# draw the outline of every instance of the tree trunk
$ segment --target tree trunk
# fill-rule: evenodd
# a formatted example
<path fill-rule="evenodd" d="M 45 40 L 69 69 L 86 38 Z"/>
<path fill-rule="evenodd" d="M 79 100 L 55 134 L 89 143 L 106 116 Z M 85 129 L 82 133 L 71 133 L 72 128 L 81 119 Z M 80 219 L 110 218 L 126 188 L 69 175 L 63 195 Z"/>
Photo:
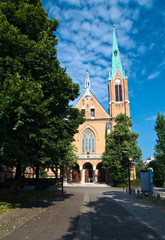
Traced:
<path fill-rule="evenodd" d="M 39 181 L 39 166 L 37 166 L 35 171 L 36 175 L 36 183 L 35 190 L 40 190 Z"/>
<path fill-rule="evenodd" d="M 18 194 L 18 189 L 21 184 L 21 176 L 22 172 L 21 165 L 19 162 L 16 167 L 15 181 L 14 188 L 13 186 L 14 193 Z"/>
<path fill-rule="evenodd" d="M 62 191 L 62 195 L 64 193 L 63 184 L 63 179 L 64 171 L 64 167 L 62 165 L 61 172 L 61 183 Z"/>
<path fill-rule="evenodd" d="M 51 167 L 52 172 L 55 174 L 55 184 L 59 183 L 58 182 L 58 168 L 56 166 L 55 168 Z"/>

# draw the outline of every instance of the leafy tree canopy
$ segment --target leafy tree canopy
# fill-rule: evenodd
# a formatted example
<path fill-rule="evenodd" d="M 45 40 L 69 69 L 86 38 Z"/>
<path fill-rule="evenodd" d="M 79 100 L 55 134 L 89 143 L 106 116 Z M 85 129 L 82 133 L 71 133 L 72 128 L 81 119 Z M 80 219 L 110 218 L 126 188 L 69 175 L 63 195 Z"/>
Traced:
<path fill-rule="evenodd" d="M 0 146 L 3 158 L 7 164 L 13 166 L 30 164 L 34 166 L 45 165 L 49 165 L 50 161 L 58 161 L 62 152 L 68 147 L 73 140 L 73 136 L 76 132 L 79 124 L 83 122 L 83 117 L 78 109 L 74 109 L 69 103 L 79 96 L 79 85 L 73 83 L 71 78 L 67 74 L 65 69 L 61 67 L 57 57 L 57 51 L 55 47 L 57 43 L 55 32 L 58 25 L 57 19 L 49 20 L 40 0 L 0 0 L 0 82 L 1 86 L 0 91 Z"/>
<path fill-rule="evenodd" d="M 154 169 L 154 177 L 155 179 L 165 181 L 165 119 L 163 114 L 159 113 L 158 114 L 156 121 L 155 129 L 157 136 L 157 138 L 155 148 L 155 155 L 154 153 L 155 159 L 155 160 L 157 160 L 152 162 L 148 165 Z"/>
<path fill-rule="evenodd" d="M 140 171 L 144 171 L 147 170 L 148 166 L 146 165 L 145 164 L 142 160 L 137 160 L 139 161 L 135 161 L 136 166 L 135 164 L 136 172 L 136 176 L 139 180 L 140 178 Z"/>
<path fill-rule="evenodd" d="M 141 155 L 141 149 L 138 147 L 137 142 L 138 134 L 134 132 L 131 132 L 132 120 L 125 114 L 121 113 L 115 118 L 116 125 L 114 126 L 114 130 L 107 136 L 105 152 L 103 158 L 103 164 L 104 168 L 106 168 L 110 169 L 111 173 L 116 185 L 117 185 L 121 184 L 126 182 L 125 181 L 128 177 L 128 166 L 132 164 L 130 163 L 134 160 L 136 160 L 140 159 Z"/>

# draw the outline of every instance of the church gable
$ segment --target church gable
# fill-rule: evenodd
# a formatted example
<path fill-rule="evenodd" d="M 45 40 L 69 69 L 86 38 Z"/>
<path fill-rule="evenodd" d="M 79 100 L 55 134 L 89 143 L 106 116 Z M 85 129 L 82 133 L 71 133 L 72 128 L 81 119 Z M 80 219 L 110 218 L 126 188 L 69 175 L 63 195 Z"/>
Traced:
<path fill-rule="evenodd" d="M 98 101 L 92 93 L 90 89 L 91 89 L 90 84 L 89 74 L 87 70 L 87 72 L 85 82 L 85 91 L 84 93 L 78 102 L 75 107 L 79 109 L 80 110 L 84 111 L 85 118 L 88 120 L 91 119 L 105 119 L 109 118 L 109 114 L 106 111 Z"/>
<path fill-rule="evenodd" d="M 109 118 L 109 114 L 106 111 L 98 101 L 92 93 L 91 91 L 85 91 L 83 95 L 78 102 L 75 107 L 79 109 L 80 110 L 84 111 L 86 120 L 87 119 L 105 119 Z M 88 98 L 87 96 L 88 93 Z"/>

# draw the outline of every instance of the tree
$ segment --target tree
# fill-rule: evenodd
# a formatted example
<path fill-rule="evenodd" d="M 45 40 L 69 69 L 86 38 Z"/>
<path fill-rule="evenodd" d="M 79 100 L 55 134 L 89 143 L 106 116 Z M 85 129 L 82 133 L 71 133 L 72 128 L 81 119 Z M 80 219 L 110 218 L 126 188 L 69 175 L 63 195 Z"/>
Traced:
<path fill-rule="evenodd" d="M 136 178 L 140 179 L 140 171 L 144 171 L 147 170 L 148 166 L 146 166 L 144 162 L 142 160 L 138 160 L 140 161 L 136 162 L 135 169 L 136 167 Z"/>
<path fill-rule="evenodd" d="M 156 121 L 155 129 L 157 136 L 157 138 L 155 148 L 155 155 L 154 153 L 155 159 L 156 161 L 150 163 L 149 166 L 150 168 L 151 166 L 154 170 L 154 179 L 163 181 L 164 183 L 165 179 L 165 119 L 163 114 L 158 113 L 158 115 Z"/>
<path fill-rule="evenodd" d="M 20 178 L 23 166 L 30 165 L 36 170 L 36 174 L 39 178 L 39 170 L 40 166 L 46 166 L 53 162 L 55 163 L 59 161 L 61 155 L 73 140 L 73 136 L 76 132 L 79 124 L 83 122 L 83 117 L 79 110 L 73 108 L 69 103 L 79 96 L 79 85 L 73 83 L 71 78 L 67 74 L 65 69 L 61 67 L 57 57 L 57 51 L 55 47 L 57 43 L 55 32 L 58 25 L 57 19 L 49 20 L 40 0 L 1 0 L 0 5 L 0 82 L 1 86 L 0 93 L 0 146 L 5 165 L 16 166 L 17 170 L 16 177 Z"/>
<path fill-rule="evenodd" d="M 105 151 L 103 157 L 103 165 L 105 169 L 109 169 L 114 180 L 115 185 L 120 186 L 125 184 L 126 178 L 127 180 L 129 176 L 129 172 L 128 169 L 130 169 L 132 164 L 133 160 L 137 160 L 140 159 L 141 155 L 141 149 L 138 147 L 137 142 L 138 134 L 134 132 L 131 132 L 132 121 L 126 114 L 120 113 L 115 119 L 116 124 L 114 128 L 111 133 L 107 136 L 106 145 Z"/>

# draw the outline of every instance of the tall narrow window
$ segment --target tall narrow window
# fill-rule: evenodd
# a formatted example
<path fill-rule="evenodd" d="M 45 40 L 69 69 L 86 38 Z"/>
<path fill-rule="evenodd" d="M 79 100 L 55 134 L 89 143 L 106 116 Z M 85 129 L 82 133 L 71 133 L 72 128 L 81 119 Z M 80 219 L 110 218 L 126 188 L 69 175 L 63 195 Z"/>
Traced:
<path fill-rule="evenodd" d="M 91 117 L 94 118 L 95 116 L 95 109 L 92 108 L 91 111 Z"/>
<path fill-rule="evenodd" d="M 91 130 L 87 129 L 83 134 L 82 139 L 82 152 L 87 152 L 87 151 L 91 152 L 95 152 L 95 141 L 93 132 Z"/>
<path fill-rule="evenodd" d="M 120 80 L 118 78 L 115 83 L 115 91 L 116 101 L 119 102 L 117 101 L 122 101 L 123 100 L 122 95 L 122 85 Z"/>
<path fill-rule="evenodd" d="M 81 110 L 83 114 L 84 119 L 85 117 L 85 106 L 83 106 L 82 105 Z"/>

